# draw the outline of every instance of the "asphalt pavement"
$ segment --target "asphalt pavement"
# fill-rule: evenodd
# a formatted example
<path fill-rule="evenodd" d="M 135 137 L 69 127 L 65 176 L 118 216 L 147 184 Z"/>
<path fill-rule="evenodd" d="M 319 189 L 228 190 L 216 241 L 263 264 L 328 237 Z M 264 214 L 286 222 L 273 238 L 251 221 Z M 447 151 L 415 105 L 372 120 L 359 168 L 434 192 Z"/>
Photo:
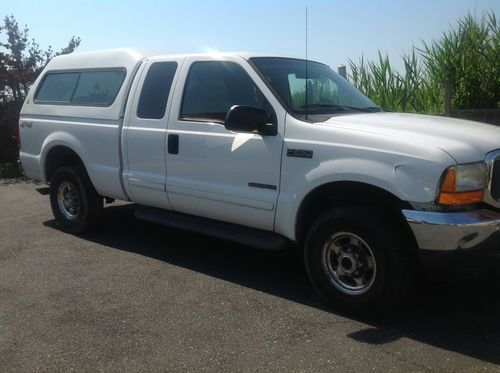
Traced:
<path fill-rule="evenodd" d="M 486 274 L 479 277 L 431 280 L 423 278 L 406 303 L 384 318 L 370 321 L 358 320 L 325 306 L 309 285 L 300 256 L 295 251 L 267 252 L 139 221 L 133 217 L 135 204 L 111 204 L 105 210 L 105 217 L 99 231 L 79 236 L 71 235 L 58 230 L 50 210 L 48 198 L 35 192 L 36 184 L 18 180 L 0 180 L 0 371 L 308 371 L 358 372 L 363 371 L 500 371 L 500 272 Z"/>

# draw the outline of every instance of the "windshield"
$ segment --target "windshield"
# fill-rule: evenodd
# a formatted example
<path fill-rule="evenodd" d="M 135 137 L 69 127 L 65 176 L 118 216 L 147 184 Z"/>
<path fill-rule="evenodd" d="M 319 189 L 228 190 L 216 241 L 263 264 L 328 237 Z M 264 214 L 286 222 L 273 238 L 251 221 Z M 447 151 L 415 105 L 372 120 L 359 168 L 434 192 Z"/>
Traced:
<path fill-rule="evenodd" d="M 306 61 L 296 59 L 268 57 L 251 58 L 251 61 L 270 84 L 284 103 L 288 110 L 298 117 L 315 121 L 325 120 L 334 115 L 352 113 L 381 111 L 376 105 L 347 81 L 324 64 L 307 61 L 307 80 L 306 76 Z"/>

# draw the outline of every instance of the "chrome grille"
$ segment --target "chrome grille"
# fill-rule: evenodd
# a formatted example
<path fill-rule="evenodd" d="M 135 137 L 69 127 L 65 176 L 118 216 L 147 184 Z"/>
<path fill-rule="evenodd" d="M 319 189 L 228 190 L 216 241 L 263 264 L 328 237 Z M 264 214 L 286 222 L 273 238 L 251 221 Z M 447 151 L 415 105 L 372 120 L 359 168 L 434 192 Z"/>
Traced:
<path fill-rule="evenodd" d="M 497 208 L 500 208 L 500 150 L 496 150 L 486 155 L 486 161 L 488 168 L 488 193 L 486 193 L 484 201 L 489 204 Z"/>

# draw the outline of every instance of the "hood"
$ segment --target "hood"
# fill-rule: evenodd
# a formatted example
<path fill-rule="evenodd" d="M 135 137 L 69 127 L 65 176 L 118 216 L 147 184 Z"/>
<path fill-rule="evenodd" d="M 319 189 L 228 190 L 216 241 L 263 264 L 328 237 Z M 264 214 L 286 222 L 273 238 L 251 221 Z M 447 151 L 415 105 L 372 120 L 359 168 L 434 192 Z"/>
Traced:
<path fill-rule="evenodd" d="M 426 115 L 380 112 L 382 113 L 368 113 L 337 116 L 331 118 L 322 124 L 382 135 L 400 139 L 406 142 L 411 142 L 438 148 L 446 152 L 459 163 L 466 163 L 484 160 L 486 154 L 493 150 L 500 149 L 500 127 L 466 120 L 444 117 Z"/>

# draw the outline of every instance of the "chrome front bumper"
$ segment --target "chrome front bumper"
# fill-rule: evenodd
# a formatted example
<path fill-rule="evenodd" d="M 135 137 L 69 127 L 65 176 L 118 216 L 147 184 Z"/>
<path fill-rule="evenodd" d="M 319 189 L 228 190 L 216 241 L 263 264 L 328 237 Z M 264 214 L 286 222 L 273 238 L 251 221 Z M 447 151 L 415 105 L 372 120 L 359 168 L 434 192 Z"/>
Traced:
<path fill-rule="evenodd" d="M 500 213 L 484 209 L 466 212 L 449 213 L 416 211 L 412 210 L 403 210 L 402 213 L 406 218 L 415 236 L 417 242 L 420 249 L 445 252 L 460 250 L 461 251 L 487 247 L 500 250 Z"/>

